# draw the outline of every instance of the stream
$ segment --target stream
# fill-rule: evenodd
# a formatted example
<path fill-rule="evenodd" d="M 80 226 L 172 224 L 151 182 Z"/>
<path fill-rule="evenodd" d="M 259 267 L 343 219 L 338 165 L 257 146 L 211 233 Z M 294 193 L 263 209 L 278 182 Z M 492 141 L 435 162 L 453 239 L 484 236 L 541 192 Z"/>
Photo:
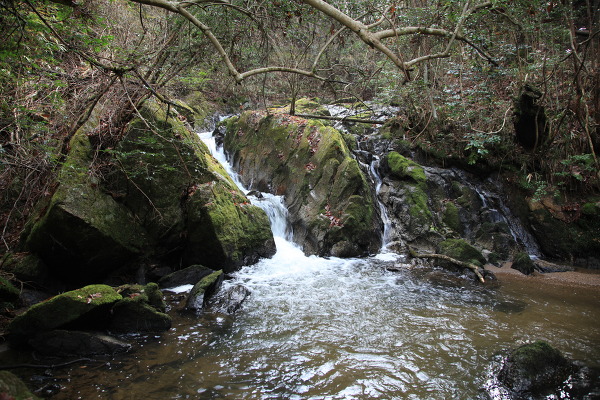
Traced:
<path fill-rule="evenodd" d="M 363 259 L 344 259 L 307 256 L 290 240 L 281 199 L 266 194 L 264 199 L 252 199 L 254 203 L 266 209 L 270 215 L 278 251 L 274 257 L 244 268 L 223 285 L 243 284 L 253 293 L 233 316 L 206 312 L 198 318 L 173 313 L 173 328 L 164 334 L 137 337 L 134 352 L 97 364 L 60 370 L 54 377 L 63 388 L 54 399 L 415 399 L 484 399 L 483 387 L 492 357 L 496 352 L 538 339 L 546 340 L 569 357 L 595 368 L 600 368 L 600 297 L 595 289 L 530 285 L 525 278 L 499 286 L 482 286 L 449 279 L 437 270 L 409 267 L 398 254 L 386 253 Z M 226 161 L 208 134 L 203 137 L 220 162 Z M 385 268 L 400 265 L 394 273 Z"/>

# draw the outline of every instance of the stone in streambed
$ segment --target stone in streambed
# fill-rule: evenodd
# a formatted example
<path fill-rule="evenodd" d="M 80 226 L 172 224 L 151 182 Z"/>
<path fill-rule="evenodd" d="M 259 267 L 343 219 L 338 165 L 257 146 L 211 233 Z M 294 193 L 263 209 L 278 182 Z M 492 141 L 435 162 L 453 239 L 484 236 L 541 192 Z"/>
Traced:
<path fill-rule="evenodd" d="M 131 349 L 131 345 L 115 338 L 104 334 L 79 331 L 55 330 L 38 334 L 28 341 L 29 345 L 38 352 L 45 355 L 62 357 L 69 356 L 84 356 L 112 354 L 127 352 Z"/>

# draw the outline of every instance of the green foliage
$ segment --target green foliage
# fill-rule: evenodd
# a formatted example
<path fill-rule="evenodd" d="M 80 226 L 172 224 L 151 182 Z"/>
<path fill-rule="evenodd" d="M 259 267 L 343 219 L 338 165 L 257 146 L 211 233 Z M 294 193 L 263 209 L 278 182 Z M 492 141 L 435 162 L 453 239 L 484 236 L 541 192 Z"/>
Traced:
<path fill-rule="evenodd" d="M 501 141 L 501 137 L 499 135 L 481 132 L 472 132 L 466 134 L 465 137 L 468 142 L 464 149 L 468 151 L 468 163 L 472 165 L 485 158 L 489 153 L 489 147 L 497 144 Z"/>

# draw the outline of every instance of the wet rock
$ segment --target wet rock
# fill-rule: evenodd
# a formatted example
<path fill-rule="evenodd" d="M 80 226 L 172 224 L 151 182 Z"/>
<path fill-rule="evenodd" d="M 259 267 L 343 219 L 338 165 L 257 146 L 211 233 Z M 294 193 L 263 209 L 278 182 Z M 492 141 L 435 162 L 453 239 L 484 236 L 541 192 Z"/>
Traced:
<path fill-rule="evenodd" d="M 90 285 L 85 287 L 58 295 L 48 300 L 33 306 L 24 313 L 16 317 L 10 324 L 8 328 L 9 336 L 12 340 L 19 342 L 39 333 L 56 329 L 80 319 L 88 318 L 98 323 L 106 322 L 110 308 L 123 297 L 112 288 L 105 285 Z"/>
<path fill-rule="evenodd" d="M 54 330 L 55 331 L 44 332 L 35 336 L 28 341 L 28 344 L 39 353 L 49 356 L 60 356 L 58 357 L 72 356 L 110 355 L 129 351 L 132 348 L 130 344 L 104 334 L 78 331 Z"/>
<path fill-rule="evenodd" d="M 575 370 L 573 364 L 566 359 L 559 351 L 543 341 L 537 341 L 519 347 L 511 351 L 506 358 L 502 367 L 498 374 L 498 380 L 513 393 L 515 399 L 529 398 L 528 395 L 537 396 L 543 394 L 550 394 L 556 391 Z"/>
<path fill-rule="evenodd" d="M 203 278 L 194 285 L 187 298 L 185 308 L 187 310 L 199 311 L 206 305 L 211 297 L 219 291 L 224 278 L 223 271 L 216 271 L 209 275 Z"/>
<path fill-rule="evenodd" d="M 575 269 L 574 267 L 567 265 L 561 265 L 557 264 L 544 260 L 538 259 L 534 259 L 533 262 L 535 269 L 540 272 L 545 273 L 561 272 L 574 271 Z"/>
<path fill-rule="evenodd" d="M 192 285 L 196 283 L 204 277 L 214 272 L 215 271 L 211 269 L 200 265 L 193 265 L 165 276 L 158 281 L 159 286 L 162 288 L 171 288 L 179 286 L 191 284 Z"/>
<path fill-rule="evenodd" d="M 212 311 L 229 314 L 235 313 L 242 305 L 246 299 L 251 293 L 249 289 L 242 285 L 238 284 L 223 291 L 219 291 L 215 296 L 213 296 L 209 302 L 209 306 Z"/>
<path fill-rule="evenodd" d="M 116 303 L 112 309 L 112 317 L 108 326 L 108 330 L 113 332 L 124 333 L 153 332 L 161 332 L 171 329 L 171 318 L 166 314 L 157 310 L 149 304 L 132 298 L 127 298 Z"/>
<path fill-rule="evenodd" d="M 98 147 L 104 145 L 95 141 L 99 118 L 93 116 L 71 139 L 69 153 L 58 175 L 58 187 L 50 200 L 39 207 L 41 213 L 32 217 L 26 231 L 26 249 L 40 258 L 48 267 L 49 273 L 77 286 L 103 280 L 114 272 L 137 267 L 140 262 L 163 265 L 183 260 L 184 266 L 198 264 L 219 266 L 231 270 L 273 254 L 275 247 L 268 219 L 263 210 L 252 205 L 210 153 L 199 137 L 157 102 L 147 101 L 139 108 L 140 116 L 128 123 L 121 139 L 108 152 L 101 152 L 103 170 L 99 174 Z"/>
<path fill-rule="evenodd" d="M 6 399 L 25 400 L 29 399 L 33 400 L 40 399 L 31 393 L 27 387 L 17 376 L 12 373 L 8 371 L 0 371 L 0 398 Z"/>
<path fill-rule="evenodd" d="M 520 252 L 515 255 L 512 263 L 511 268 L 515 269 L 526 275 L 530 275 L 534 272 L 535 268 L 534 262 L 533 262 L 528 254 L 523 252 Z"/>
<path fill-rule="evenodd" d="M 295 241 L 301 244 L 306 253 L 323 255 L 356 256 L 377 252 L 381 242 L 381 224 L 368 182 L 357 161 L 352 157 L 347 145 L 339 131 L 318 121 L 310 120 L 278 114 L 265 115 L 259 112 L 248 112 L 225 121 L 227 129 L 224 138 L 224 147 L 232 156 L 234 167 L 241 172 L 242 181 L 257 190 L 285 196 Z"/>
<path fill-rule="evenodd" d="M 447 239 L 439 244 L 439 252 L 460 261 L 478 264 L 481 266 L 485 264 L 486 260 L 482 253 L 463 239 Z"/>

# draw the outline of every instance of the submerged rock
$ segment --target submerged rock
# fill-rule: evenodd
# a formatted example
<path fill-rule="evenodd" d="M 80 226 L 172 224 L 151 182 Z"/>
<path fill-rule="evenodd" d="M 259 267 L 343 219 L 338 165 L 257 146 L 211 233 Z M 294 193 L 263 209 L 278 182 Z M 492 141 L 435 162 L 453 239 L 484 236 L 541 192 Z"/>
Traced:
<path fill-rule="evenodd" d="M 381 244 L 381 224 L 369 185 L 356 160 L 352 158 L 347 146 L 340 132 L 317 121 L 277 114 L 265 115 L 259 112 L 246 112 L 240 116 L 227 120 L 224 138 L 224 149 L 232 155 L 233 163 L 245 184 L 250 185 L 255 189 L 285 196 L 295 241 L 301 244 L 305 252 L 311 254 L 343 256 L 356 256 L 376 252 Z"/>
<path fill-rule="evenodd" d="M 37 334 L 27 342 L 29 345 L 38 352 L 45 355 L 62 357 L 69 356 L 110 355 L 129 351 L 132 345 L 110 336 L 99 333 L 77 331 L 57 330 Z"/>

